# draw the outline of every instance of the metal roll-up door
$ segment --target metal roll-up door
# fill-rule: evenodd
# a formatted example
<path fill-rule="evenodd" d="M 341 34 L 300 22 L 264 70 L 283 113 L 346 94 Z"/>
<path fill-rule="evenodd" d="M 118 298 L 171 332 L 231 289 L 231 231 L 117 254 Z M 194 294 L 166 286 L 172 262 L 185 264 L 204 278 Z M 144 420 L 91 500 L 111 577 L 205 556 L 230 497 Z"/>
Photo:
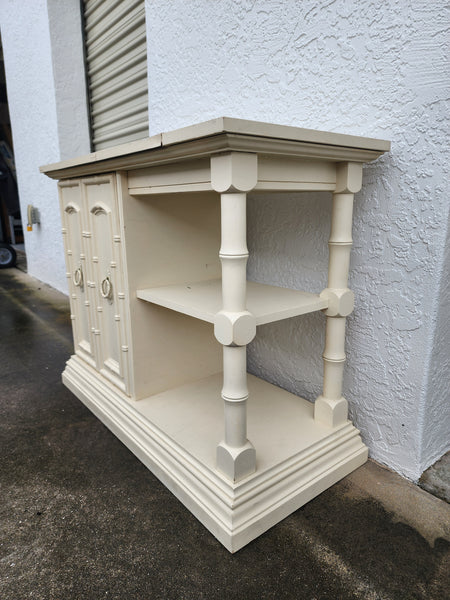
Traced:
<path fill-rule="evenodd" d="M 88 81 L 93 149 L 97 150 L 148 136 L 148 105 L 147 54 L 144 0 L 84 0 L 84 20 L 87 76 Z"/>

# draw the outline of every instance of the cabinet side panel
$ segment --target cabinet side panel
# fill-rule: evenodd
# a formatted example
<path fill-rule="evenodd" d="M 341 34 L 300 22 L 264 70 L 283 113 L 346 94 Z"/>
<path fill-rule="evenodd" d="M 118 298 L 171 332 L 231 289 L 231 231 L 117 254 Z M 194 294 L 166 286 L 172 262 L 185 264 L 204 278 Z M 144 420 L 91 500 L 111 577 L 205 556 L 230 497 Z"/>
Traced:
<path fill-rule="evenodd" d="M 222 367 L 221 347 L 215 340 L 212 325 L 167 309 L 136 299 L 136 289 L 183 282 L 208 280 L 220 277 L 220 262 L 218 257 L 220 242 L 220 204 L 216 194 L 191 195 L 187 193 L 177 197 L 169 195 L 140 199 L 129 196 L 124 188 L 123 212 L 130 305 L 131 339 L 135 388 L 135 397 L 139 399 L 153 394 L 220 371 Z"/>

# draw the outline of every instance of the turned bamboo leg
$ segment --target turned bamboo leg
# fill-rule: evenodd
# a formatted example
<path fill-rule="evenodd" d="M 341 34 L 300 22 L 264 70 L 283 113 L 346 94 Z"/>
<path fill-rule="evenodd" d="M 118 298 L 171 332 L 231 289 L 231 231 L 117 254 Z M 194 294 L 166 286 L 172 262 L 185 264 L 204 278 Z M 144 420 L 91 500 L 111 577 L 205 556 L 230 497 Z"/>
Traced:
<path fill-rule="evenodd" d="M 337 181 L 336 190 L 333 196 L 331 231 L 329 243 L 329 257 L 328 286 L 320 295 L 328 299 L 328 308 L 325 312 L 327 317 L 325 349 L 323 354 L 324 368 L 323 393 L 316 400 L 314 413 L 315 419 L 331 427 L 335 427 L 342 424 L 347 420 L 348 406 L 347 400 L 342 396 L 342 387 L 344 366 L 346 358 L 345 351 L 345 335 L 346 317 L 352 312 L 354 304 L 354 296 L 352 291 L 347 288 L 352 238 L 352 223 L 353 201 L 354 195 L 361 187 L 362 166 L 354 163 L 342 163 L 337 166 Z"/>
<path fill-rule="evenodd" d="M 221 241 L 220 256 L 222 267 L 222 310 L 215 315 L 214 330 L 216 338 L 223 346 L 223 383 L 222 396 L 224 403 L 224 415 L 225 425 L 224 440 L 217 446 L 217 468 L 234 482 L 254 472 L 256 468 L 255 450 L 247 438 L 247 402 L 248 396 L 246 362 L 246 346 L 256 334 L 256 320 L 246 309 L 246 267 L 248 256 L 246 237 L 246 192 L 252 190 L 257 181 L 257 158 L 256 154 L 231 152 L 211 157 L 211 184 L 213 189 L 221 194 Z"/>
<path fill-rule="evenodd" d="M 241 479 L 255 470 L 255 450 L 247 438 L 247 424 L 246 405 L 248 397 L 246 361 L 246 344 L 253 339 L 256 329 L 255 320 L 246 309 L 246 266 L 248 255 L 246 240 L 246 193 L 229 193 L 221 195 L 222 239 L 220 254 L 222 266 L 222 309 L 215 317 L 215 335 L 219 342 L 223 344 L 223 361 L 224 375 L 222 397 L 224 401 L 225 431 L 224 439 L 217 448 L 217 468 L 234 481 Z"/>

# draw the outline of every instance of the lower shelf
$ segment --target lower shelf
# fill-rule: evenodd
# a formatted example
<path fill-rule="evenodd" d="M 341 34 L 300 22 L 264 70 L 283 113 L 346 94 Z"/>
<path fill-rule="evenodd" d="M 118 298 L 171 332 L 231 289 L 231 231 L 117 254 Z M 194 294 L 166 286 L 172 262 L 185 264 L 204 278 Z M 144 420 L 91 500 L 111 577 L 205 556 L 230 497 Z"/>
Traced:
<path fill-rule="evenodd" d="M 137 456 L 231 552 L 236 551 L 362 464 L 367 460 L 367 449 L 360 440 L 359 433 L 350 422 L 334 429 L 315 423 L 311 403 L 253 376 L 249 376 L 248 432 L 257 454 L 257 471 L 235 485 L 215 470 L 215 449 L 222 438 L 223 410 L 220 394 L 221 373 L 138 401 L 131 400 L 76 356 L 69 360 L 62 380 Z"/>
<path fill-rule="evenodd" d="M 257 459 L 257 471 L 250 479 L 312 447 L 326 442 L 334 430 L 315 422 L 313 416 L 313 404 L 278 387 L 248 374 L 249 399 L 247 405 L 248 437 L 256 449 Z M 217 444 L 223 439 L 223 402 L 221 398 L 222 374 L 218 374 L 163 392 L 137 402 L 131 400 L 132 406 L 146 419 L 152 423 L 168 436 L 177 444 L 208 468 L 215 472 L 215 456 Z"/>

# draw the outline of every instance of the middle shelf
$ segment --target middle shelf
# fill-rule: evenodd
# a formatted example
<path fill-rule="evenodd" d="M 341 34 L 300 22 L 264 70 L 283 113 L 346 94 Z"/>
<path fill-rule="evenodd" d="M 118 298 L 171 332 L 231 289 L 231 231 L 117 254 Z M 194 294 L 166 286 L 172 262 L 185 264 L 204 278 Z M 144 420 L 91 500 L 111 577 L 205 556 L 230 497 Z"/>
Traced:
<path fill-rule="evenodd" d="M 214 279 L 205 281 L 164 286 L 137 290 L 137 298 L 162 306 L 213 324 L 215 314 L 221 310 L 222 302 L 221 279 Z M 324 309 L 328 306 L 327 300 L 316 294 L 247 281 L 247 310 L 255 316 L 257 325 L 264 324 Z"/>

